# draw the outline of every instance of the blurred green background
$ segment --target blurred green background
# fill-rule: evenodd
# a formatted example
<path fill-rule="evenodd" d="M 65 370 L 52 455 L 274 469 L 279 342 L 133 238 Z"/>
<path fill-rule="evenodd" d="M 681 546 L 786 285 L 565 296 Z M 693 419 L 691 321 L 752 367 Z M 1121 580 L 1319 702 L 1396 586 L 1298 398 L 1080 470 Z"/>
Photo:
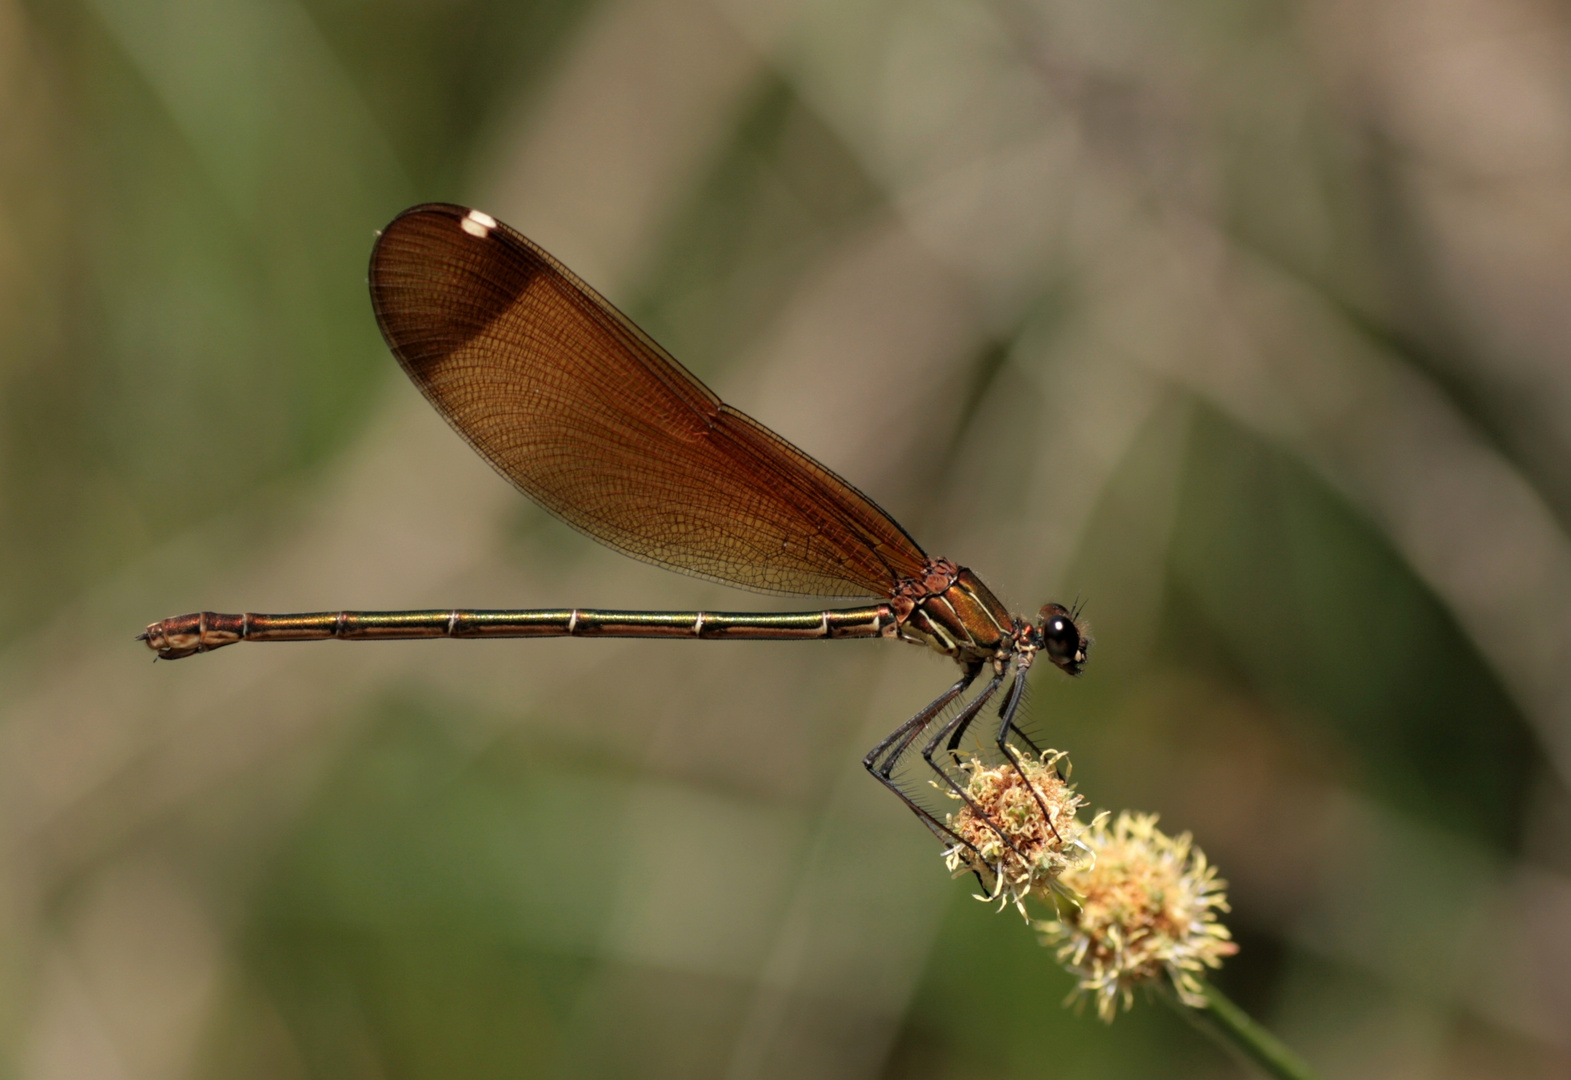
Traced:
<path fill-rule="evenodd" d="M 1538 0 L 1105 0 L 531 0 L 0 0 L 0 1076 L 21 1078 L 854 1077 L 1230 1077 L 1238 1068 L 1161 1009 L 1144 1004 L 1109 1028 L 1059 1007 L 1071 984 L 1014 914 L 997 915 L 944 875 L 933 839 L 859 768 L 864 750 L 954 677 L 943 659 L 887 644 L 515 642 L 249 647 L 156 667 L 132 637 L 145 622 L 184 611 L 448 606 L 796 607 L 664 573 L 600 549 L 526 503 L 453 436 L 398 373 L 372 323 L 363 277 L 373 230 L 417 200 L 475 203 L 535 238 L 627 310 L 719 393 L 854 480 L 935 552 L 969 564 L 1018 611 L 1082 596 L 1098 642 L 1083 680 L 1033 674 L 1033 725 L 1072 757 L 1092 806 L 1149 810 L 1194 835 L 1230 881 L 1240 951 L 1219 983 L 1330 1076 L 1559 1078 L 1571 1065 L 1571 14 Z"/>

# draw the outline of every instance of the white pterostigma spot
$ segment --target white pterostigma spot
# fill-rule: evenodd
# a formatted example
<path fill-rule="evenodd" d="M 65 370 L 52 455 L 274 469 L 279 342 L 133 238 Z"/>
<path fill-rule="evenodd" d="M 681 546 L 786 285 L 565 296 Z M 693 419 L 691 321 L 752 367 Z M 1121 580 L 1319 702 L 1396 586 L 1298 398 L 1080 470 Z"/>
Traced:
<path fill-rule="evenodd" d="M 485 238 L 497 225 L 497 220 L 480 210 L 471 209 L 461 221 L 461 228 L 467 233 L 478 238 Z"/>

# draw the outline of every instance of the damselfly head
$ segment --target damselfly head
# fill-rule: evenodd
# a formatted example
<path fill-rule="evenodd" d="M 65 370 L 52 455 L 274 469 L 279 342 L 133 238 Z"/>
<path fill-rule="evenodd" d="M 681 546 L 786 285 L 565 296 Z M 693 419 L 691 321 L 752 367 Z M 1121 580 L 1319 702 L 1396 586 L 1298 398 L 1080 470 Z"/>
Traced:
<path fill-rule="evenodd" d="M 1058 604 L 1050 603 L 1041 608 L 1038 631 L 1042 639 L 1042 648 L 1054 664 L 1070 675 L 1078 675 L 1087 658 L 1090 642 L 1076 614 Z"/>

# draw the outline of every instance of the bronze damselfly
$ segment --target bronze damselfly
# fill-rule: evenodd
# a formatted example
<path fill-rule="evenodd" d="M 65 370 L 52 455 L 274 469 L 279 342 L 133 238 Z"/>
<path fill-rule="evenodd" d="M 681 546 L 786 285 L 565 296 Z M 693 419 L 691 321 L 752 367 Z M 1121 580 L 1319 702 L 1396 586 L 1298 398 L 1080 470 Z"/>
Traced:
<path fill-rule="evenodd" d="M 277 641 L 570 636 L 729 639 L 893 638 L 926 646 L 955 659 L 963 670 L 958 681 L 869 752 L 863 763 L 945 842 L 960 842 L 944 824 L 900 789 L 893 772 L 931 726 L 920 755 L 954 793 L 971 800 L 935 755 L 954 752 L 971 722 L 1015 673 L 998 709 L 997 747 L 1018 768 L 1012 736 L 1038 750 L 1015 724 L 1028 671 L 1039 652 L 1072 676 L 1085 661 L 1088 643 L 1074 613 L 1055 603 L 1042 607 L 1037 623 L 1012 614 L 969 569 L 928 555 L 887 513 L 850 484 L 762 425 L 726 405 L 612 305 L 530 240 L 481 211 L 430 203 L 401 213 L 380 235 L 372 252 L 369 279 L 374 312 L 386 341 L 410 378 L 460 435 L 518 488 L 564 522 L 618 551 L 666 568 L 752 590 L 787 595 L 883 597 L 871 606 L 797 613 L 643 612 L 596 610 L 447 610 L 254 614 L 192 613 L 150 624 L 141 638 L 163 659 L 177 659 L 242 641 Z M 981 691 L 950 716 L 944 715 L 986 669 L 991 674 Z"/>

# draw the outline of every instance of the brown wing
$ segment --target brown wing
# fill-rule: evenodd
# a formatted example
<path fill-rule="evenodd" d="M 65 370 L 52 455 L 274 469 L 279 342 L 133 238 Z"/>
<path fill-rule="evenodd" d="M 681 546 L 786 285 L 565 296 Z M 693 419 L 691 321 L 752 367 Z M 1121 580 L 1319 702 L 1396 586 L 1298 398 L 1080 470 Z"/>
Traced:
<path fill-rule="evenodd" d="M 919 575 L 927 560 L 919 546 L 871 500 L 788 442 L 721 401 L 595 291 L 522 235 L 477 210 L 432 203 L 405 211 L 382 233 L 371 255 L 371 299 L 384 336 L 408 375 L 455 429 L 504 476 L 557 517 L 618 551 L 667 568 L 763 592 L 839 596 L 888 595 L 899 578 Z"/>

